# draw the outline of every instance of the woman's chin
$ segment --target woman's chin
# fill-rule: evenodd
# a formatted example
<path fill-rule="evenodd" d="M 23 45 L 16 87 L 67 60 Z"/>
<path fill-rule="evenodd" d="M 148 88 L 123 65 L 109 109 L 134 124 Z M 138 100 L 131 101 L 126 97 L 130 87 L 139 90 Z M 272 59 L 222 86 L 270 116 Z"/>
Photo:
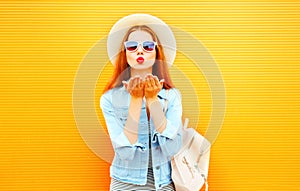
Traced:
<path fill-rule="evenodd" d="M 148 62 L 145 62 L 141 63 L 136 63 L 130 67 L 138 70 L 141 70 L 148 69 L 153 66 L 154 63 L 148 63 L 150 62 L 146 63 Z"/>

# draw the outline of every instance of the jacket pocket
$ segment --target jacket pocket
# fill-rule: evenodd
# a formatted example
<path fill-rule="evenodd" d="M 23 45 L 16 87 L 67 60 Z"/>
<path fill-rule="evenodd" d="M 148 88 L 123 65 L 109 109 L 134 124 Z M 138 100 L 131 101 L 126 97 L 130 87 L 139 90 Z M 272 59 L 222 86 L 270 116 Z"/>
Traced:
<path fill-rule="evenodd" d="M 118 159 L 114 162 L 116 163 L 113 163 L 115 174 L 116 174 L 120 177 L 123 177 L 124 178 L 128 176 L 129 174 L 128 165 L 128 161 L 126 160 L 122 160 Z"/>
<path fill-rule="evenodd" d="M 165 162 L 161 162 L 160 168 L 161 172 L 160 175 L 161 173 L 161 177 L 160 177 L 162 181 L 166 180 L 170 180 L 171 178 L 171 167 L 170 162 L 166 160 Z"/>

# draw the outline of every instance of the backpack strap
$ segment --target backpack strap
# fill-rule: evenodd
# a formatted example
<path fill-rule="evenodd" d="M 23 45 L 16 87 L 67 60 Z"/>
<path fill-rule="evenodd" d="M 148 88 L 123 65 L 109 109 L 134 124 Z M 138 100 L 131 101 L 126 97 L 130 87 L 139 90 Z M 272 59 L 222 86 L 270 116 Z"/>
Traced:
<path fill-rule="evenodd" d="M 165 115 L 168 107 L 168 96 L 169 90 L 165 90 L 166 98 L 165 100 L 164 98 L 164 103 L 163 112 Z"/>

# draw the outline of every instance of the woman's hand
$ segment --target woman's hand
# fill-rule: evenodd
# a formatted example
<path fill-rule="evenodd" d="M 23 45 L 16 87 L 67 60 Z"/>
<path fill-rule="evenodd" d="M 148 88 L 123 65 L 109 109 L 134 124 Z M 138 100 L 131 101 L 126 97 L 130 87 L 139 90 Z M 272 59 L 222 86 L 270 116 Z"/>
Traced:
<path fill-rule="evenodd" d="M 139 76 L 135 76 L 131 78 L 130 78 L 128 82 L 124 81 L 121 82 L 124 84 L 125 88 L 130 94 L 133 98 L 143 98 L 144 96 L 144 83 L 141 77 Z"/>
<path fill-rule="evenodd" d="M 145 81 L 145 88 L 144 88 L 147 106 L 150 112 L 150 115 L 154 123 L 155 127 L 158 132 L 162 133 L 166 127 L 167 122 L 161 105 L 157 96 L 159 92 L 162 88 L 163 86 L 164 80 L 159 80 L 157 76 L 153 76 L 152 74 L 148 75 L 147 75 L 144 81 Z"/>
<path fill-rule="evenodd" d="M 144 82 L 144 94 L 146 99 L 156 99 L 159 92 L 162 89 L 163 85 L 164 79 L 163 79 L 159 81 L 158 77 L 156 76 L 151 75 L 153 74 L 149 74 L 145 77 Z"/>

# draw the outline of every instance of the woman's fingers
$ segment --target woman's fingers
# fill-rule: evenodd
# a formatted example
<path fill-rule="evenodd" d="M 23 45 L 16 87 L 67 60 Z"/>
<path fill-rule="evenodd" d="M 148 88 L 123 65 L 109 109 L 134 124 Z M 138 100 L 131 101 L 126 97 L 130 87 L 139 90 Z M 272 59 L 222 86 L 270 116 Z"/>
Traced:
<path fill-rule="evenodd" d="M 154 82 L 156 87 L 161 87 L 159 80 L 157 76 L 154 76 Z"/>
<path fill-rule="evenodd" d="M 155 81 L 153 77 L 150 77 L 149 80 L 150 81 L 150 85 L 152 88 L 156 88 L 156 86 Z"/>
<path fill-rule="evenodd" d="M 165 81 L 164 79 L 163 79 L 159 81 L 160 85 L 161 85 L 162 88 Z"/>
<path fill-rule="evenodd" d="M 126 90 L 128 89 L 128 82 L 126 81 L 122 81 L 123 85 L 124 85 Z"/>
<path fill-rule="evenodd" d="M 131 89 L 133 82 L 133 78 L 130 78 L 128 84 L 128 89 Z"/>
<path fill-rule="evenodd" d="M 133 89 L 133 88 L 137 87 L 137 85 L 141 79 L 141 77 L 137 75 L 138 76 L 135 76 L 129 79 L 128 85 L 129 89 Z"/>
<path fill-rule="evenodd" d="M 138 84 L 138 80 L 140 80 L 138 78 L 134 78 L 133 81 L 132 85 L 132 89 L 136 88 Z"/>
<path fill-rule="evenodd" d="M 135 76 L 131 78 L 130 78 L 128 82 L 124 81 L 122 81 L 122 82 L 126 88 L 127 90 L 131 95 L 132 96 L 139 97 L 143 97 L 144 95 L 144 87 L 142 78 L 139 76 Z"/>
<path fill-rule="evenodd" d="M 152 74 L 148 74 L 145 79 L 145 81 L 147 85 L 147 87 L 156 89 L 157 88 L 161 87 L 160 86 L 159 80 L 157 76 L 153 76 Z"/>
<path fill-rule="evenodd" d="M 148 75 L 144 78 L 144 82 L 145 88 L 148 88 L 149 86 L 149 82 Z"/>
<path fill-rule="evenodd" d="M 141 90 L 142 89 L 144 88 L 144 83 L 142 79 L 140 77 L 139 81 L 138 86 Z"/>

